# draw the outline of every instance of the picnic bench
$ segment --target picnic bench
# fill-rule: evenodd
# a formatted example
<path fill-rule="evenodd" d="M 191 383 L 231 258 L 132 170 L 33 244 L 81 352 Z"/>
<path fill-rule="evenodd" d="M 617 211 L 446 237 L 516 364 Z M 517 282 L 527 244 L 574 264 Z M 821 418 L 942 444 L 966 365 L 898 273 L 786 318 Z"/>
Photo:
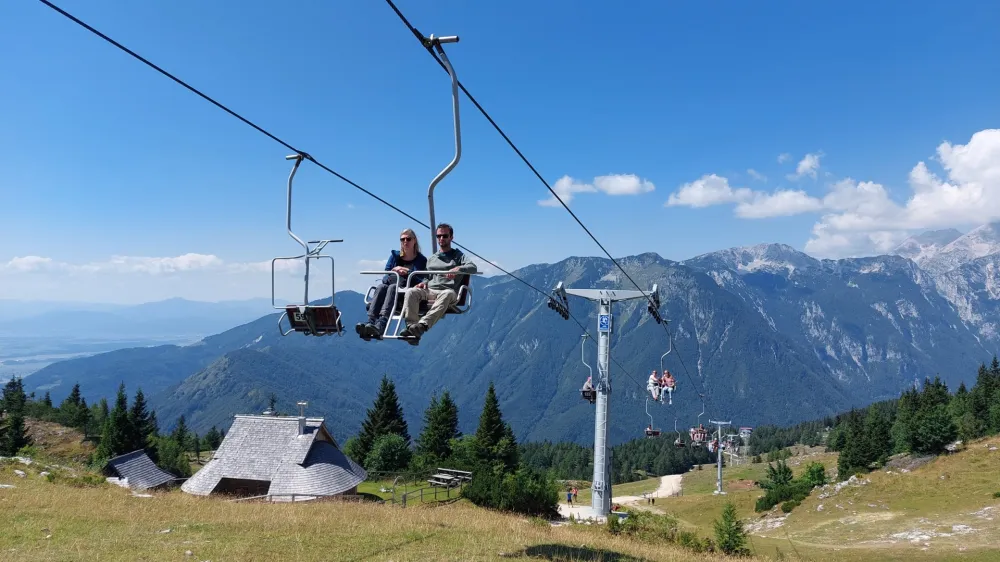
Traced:
<path fill-rule="evenodd" d="M 472 476 L 471 472 L 452 469 L 438 468 L 437 473 L 430 476 L 427 480 L 431 486 L 438 487 L 452 488 L 460 485 L 464 482 L 471 481 Z"/>

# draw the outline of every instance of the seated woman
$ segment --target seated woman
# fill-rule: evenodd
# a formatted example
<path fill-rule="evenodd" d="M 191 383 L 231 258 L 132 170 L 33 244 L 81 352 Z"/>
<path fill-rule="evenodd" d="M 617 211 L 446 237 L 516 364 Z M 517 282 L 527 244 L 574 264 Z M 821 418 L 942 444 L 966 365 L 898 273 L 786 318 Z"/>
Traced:
<path fill-rule="evenodd" d="M 372 338 L 381 339 L 395 305 L 397 290 L 402 291 L 407 287 L 410 271 L 427 270 L 427 259 L 420 251 L 419 241 L 413 229 L 406 228 L 400 235 L 400 250 L 392 250 L 384 268 L 387 272 L 391 271 L 399 274 L 397 286 L 395 275 L 385 275 L 376 289 L 376 293 L 368 308 L 368 322 L 356 324 L 356 331 L 363 339 L 368 340 Z M 418 274 L 409 286 L 415 285 L 423 280 L 424 276 Z"/>
<path fill-rule="evenodd" d="M 675 389 L 676 383 L 675 379 L 669 371 L 665 370 L 663 375 L 660 380 L 660 384 L 662 389 L 661 394 L 661 401 L 663 394 L 667 395 L 671 405 L 672 403 L 672 393 Z"/>

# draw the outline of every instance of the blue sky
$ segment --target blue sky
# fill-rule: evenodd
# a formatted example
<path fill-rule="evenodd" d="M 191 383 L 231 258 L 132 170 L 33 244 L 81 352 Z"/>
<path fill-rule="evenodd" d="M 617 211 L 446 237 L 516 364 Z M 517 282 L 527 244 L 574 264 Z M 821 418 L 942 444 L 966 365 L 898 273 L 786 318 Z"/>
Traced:
<path fill-rule="evenodd" d="M 552 184 L 584 184 L 589 191 L 574 193 L 570 205 L 615 256 L 653 251 L 675 261 L 727 247 L 777 241 L 829 258 L 881 251 L 914 231 L 949 226 L 964 229 L 997 217 L 977 214 L 1000 188 L 1000 140 L 988 130 L 1000 127 L 1000 38 L 1000 5 L 987 2 L 836 3 L 478 2 L 400 0 L 397 4 L 422 32 L 462 36 L 448 51 L 461 79 Z M 287 150 L 37 2 L 0 3 L 0 51 L 18 55 L 1 57 L 0 126 L 0 279 L 7 297 L 133 302 L 176 296 L 210 300 L 270 295 L 270 274 L 258 264 L 297 251 L 283 226 Z M 263 1 L 89 2 L 63 0 L 57 4 L 362 185 L 426 221 L 426 186 L 452 156 L 449 80 L 383 2 L 309 2 L 290 7 Z M 509 268 L 600 252 L 563 209 L 539 204 L 549 193 L 467 100 L 462 99 L 463 159 L 437 190 L 437 217 L 454 225 L 458 241 Z M 338 289 L 364 286 L 354 271 L 381 263 L 409 221 L 307 162 L 297 176 L 293 228 L 305 238 L 344 238 L 336 248 Z M 981 197 L 949 199 L 958 189 Z M 422 244 L 429 249 L 429 234 L 419 229 Z M 928 172 L 914 178 L 920 161 Z"/>

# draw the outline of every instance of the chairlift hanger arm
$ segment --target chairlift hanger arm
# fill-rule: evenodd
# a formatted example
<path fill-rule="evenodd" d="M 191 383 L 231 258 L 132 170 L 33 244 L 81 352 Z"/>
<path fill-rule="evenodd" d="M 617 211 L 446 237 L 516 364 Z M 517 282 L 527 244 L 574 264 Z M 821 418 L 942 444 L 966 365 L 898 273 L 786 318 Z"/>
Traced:
<path fill-rule="evenodd" d="M 455 71 L 442 46 L 443 43 L 455 43 L 459 41 L 459 36 L 452 36 L 436 37 L 432 34 L 429 38 L 424 39 L 424 43 L 428 48 L 435 47 L 451 79 L 451 84 L 455 145 L 455 155 L 449 164 L 434 177 L 428 188 L 428 196 L 430 227 L 430 232 L 433 252 L 437 254 L 438 248 L 436 233 L 437 224 L 435 218 L 434 191 L 436 187 L 457 165 L 461 157 L 462 148 L 461 141 L 460 107 L 458 91 L 458 79 Z"/>

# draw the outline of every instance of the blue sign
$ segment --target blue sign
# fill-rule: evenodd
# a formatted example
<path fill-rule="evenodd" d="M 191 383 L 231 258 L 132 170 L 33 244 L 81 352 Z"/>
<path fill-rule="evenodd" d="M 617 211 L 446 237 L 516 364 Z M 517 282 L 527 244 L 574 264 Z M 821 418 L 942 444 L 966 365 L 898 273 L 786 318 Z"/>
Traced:
<path fill-rule="evenodd" d="M 611 322 L 610 315 L 606 314 L 600 314 L 599 317 L 599 332 L 610 332 L 610 326 Z"/>

